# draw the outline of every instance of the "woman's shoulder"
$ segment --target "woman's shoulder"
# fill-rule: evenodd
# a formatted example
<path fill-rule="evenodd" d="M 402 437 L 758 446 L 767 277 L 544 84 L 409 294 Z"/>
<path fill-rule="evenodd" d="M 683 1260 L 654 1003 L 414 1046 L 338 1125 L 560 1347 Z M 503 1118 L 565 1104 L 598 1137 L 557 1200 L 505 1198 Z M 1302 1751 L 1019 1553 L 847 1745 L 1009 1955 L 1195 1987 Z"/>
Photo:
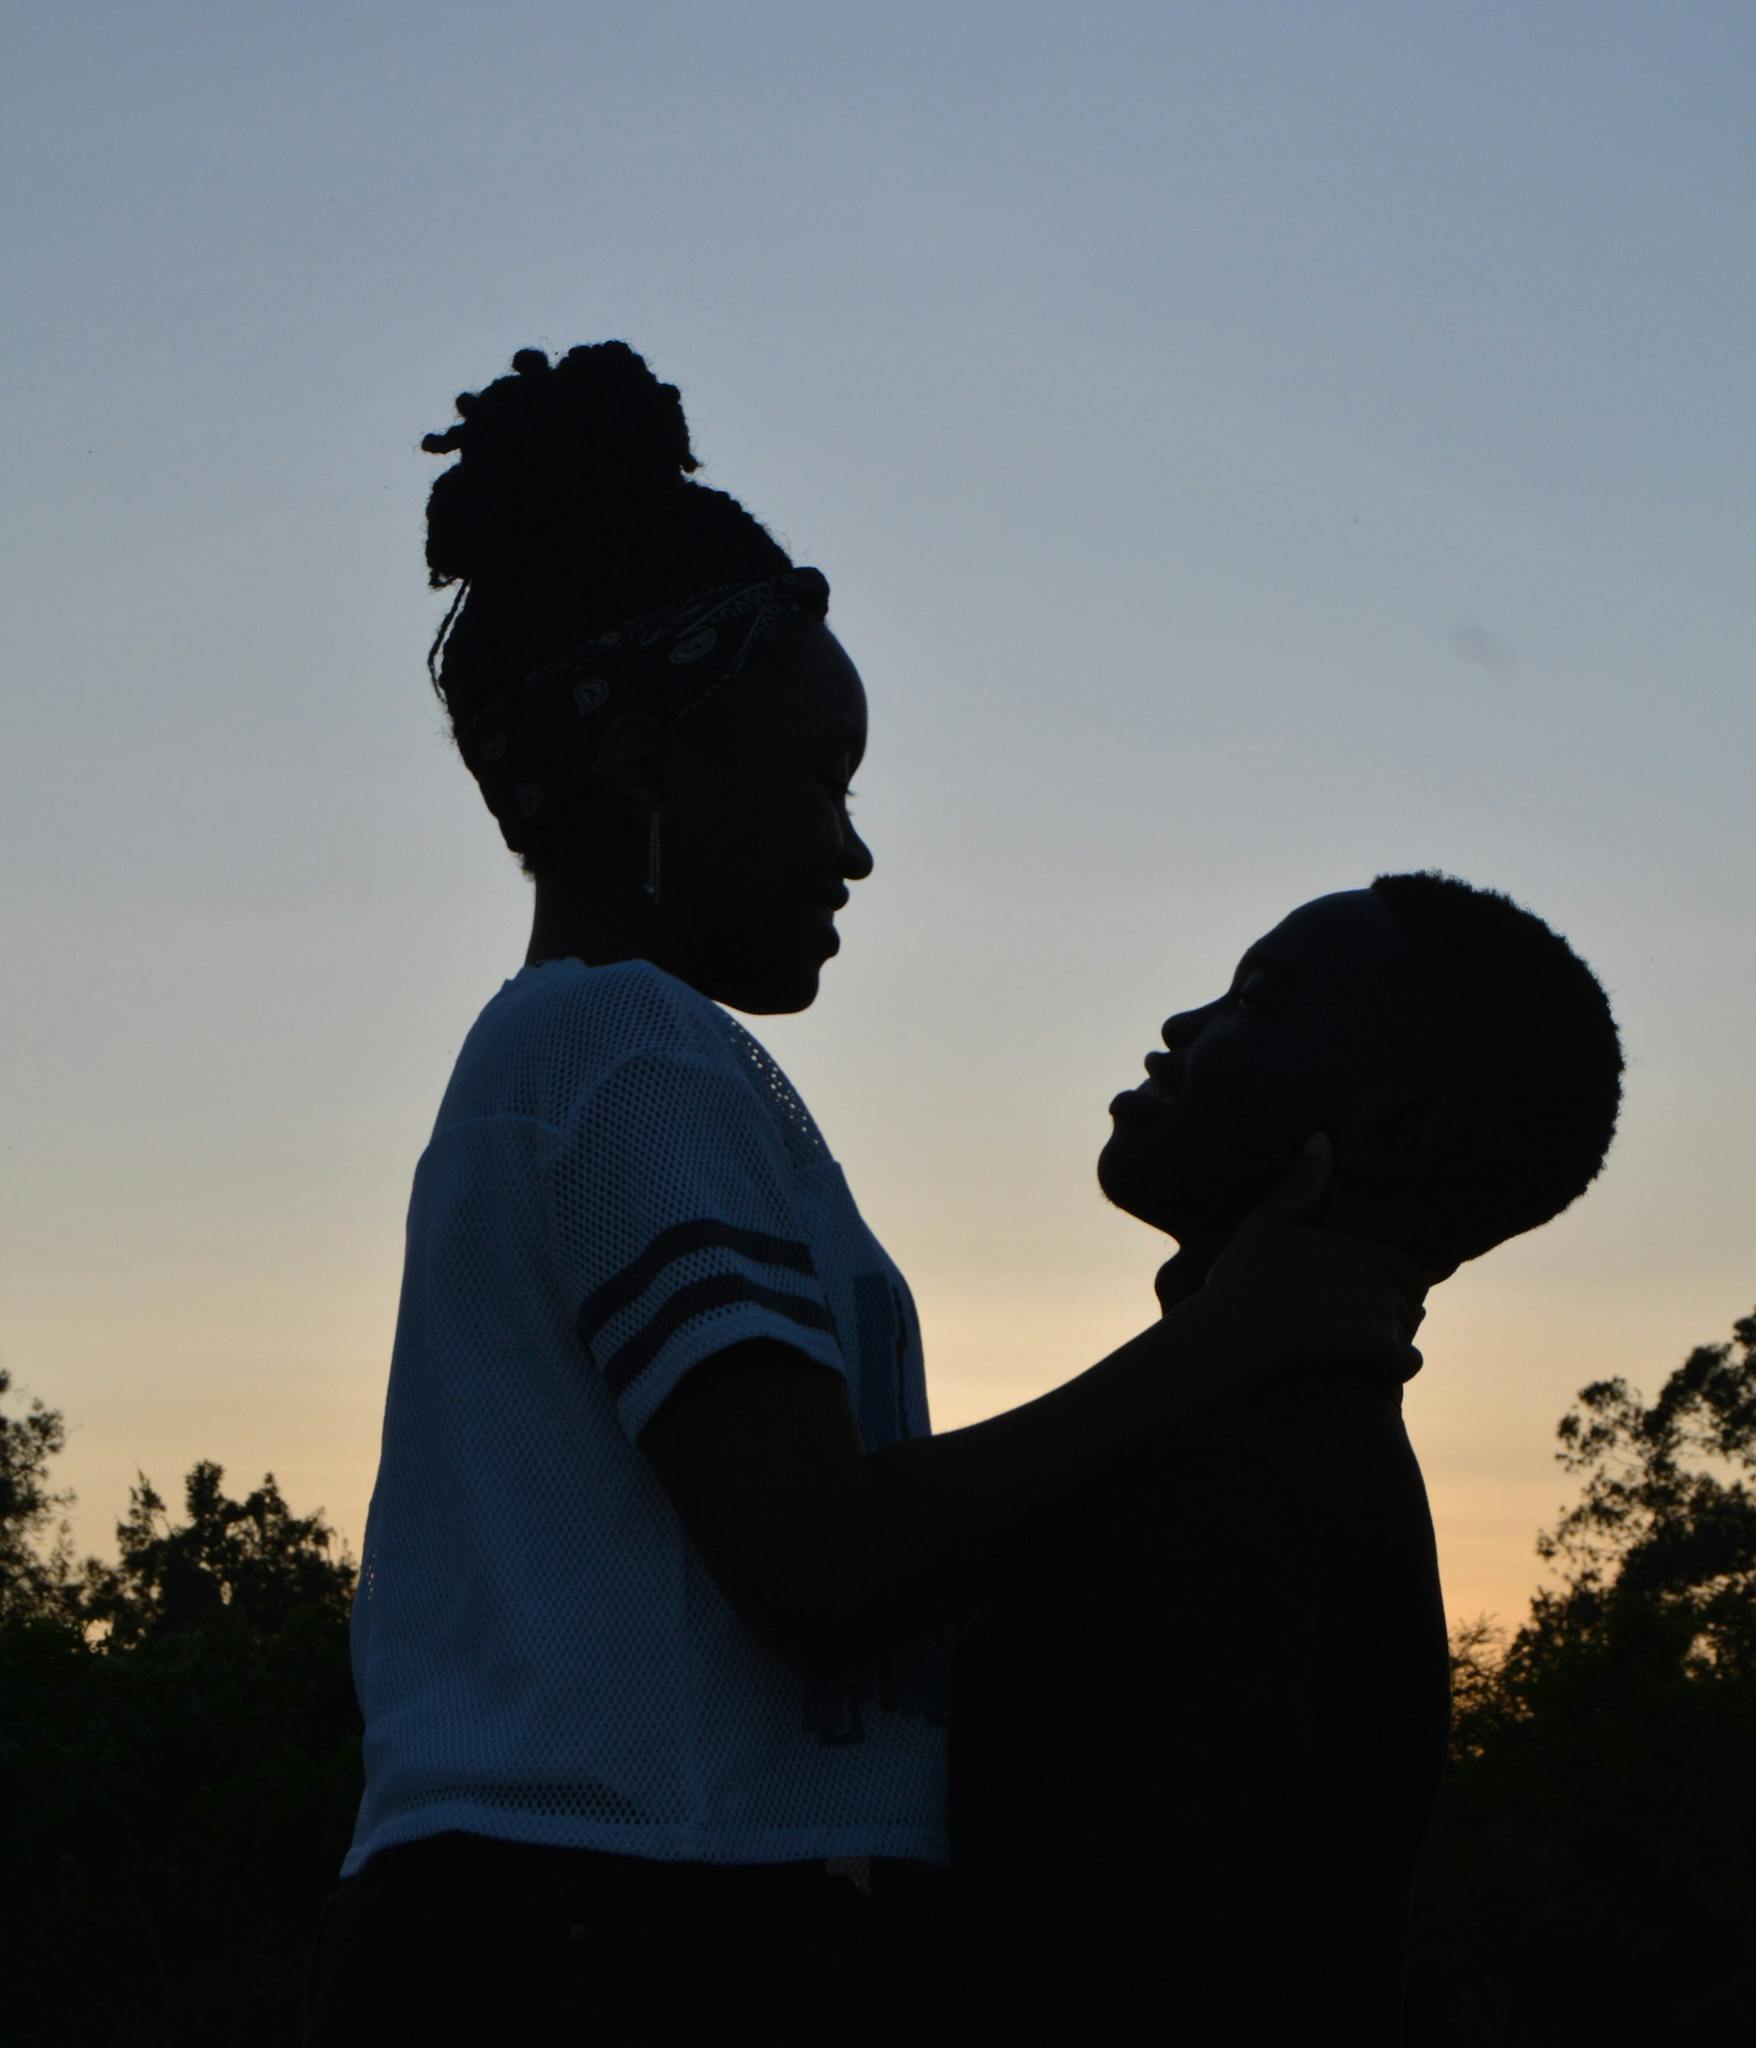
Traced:
<path fill-rule="evenodd" d="M 570 957 L 527 966 L 501 990 L 507 1000 L 503 1029 L 524 1047 L 524 1059 L 553 1078 L 562 1101 L 573 1102 L 617 1068 L 636 1058 L 724 1063 L 732 1042 L 731 1021 L 709 998 L 652 963 L 638 958 L 594 966 Z"/>
<path fill-rule="evenodd" d="M 642 959 L 593 966 L 569 957 L 528 965 L 503 984 L 480 1015 L 457 1058 L 437 1129 L 473 1119 L 514 1117 L 568 1129 L 588 1104 L 635 1106 L 643 1116 L 666 1109 L 712 1123 L 748 1116 L 774 1131 L 797 1166 L 818 1165 L 829 1153 L 809 1113 L 771 1056 L 727 1011 L 677 977 Z"/>
<path fill-rule="evenodd" d="M 571 956 L 525 966 L 505 987 L 529 1017 L 546 1017 L 586 1035 L 610 1052 L 647 1048 L 684 1052 L 723 1036 L 722 1014 L 711 1000 L 674 975 L 642 958 L 592 965 Z"/>

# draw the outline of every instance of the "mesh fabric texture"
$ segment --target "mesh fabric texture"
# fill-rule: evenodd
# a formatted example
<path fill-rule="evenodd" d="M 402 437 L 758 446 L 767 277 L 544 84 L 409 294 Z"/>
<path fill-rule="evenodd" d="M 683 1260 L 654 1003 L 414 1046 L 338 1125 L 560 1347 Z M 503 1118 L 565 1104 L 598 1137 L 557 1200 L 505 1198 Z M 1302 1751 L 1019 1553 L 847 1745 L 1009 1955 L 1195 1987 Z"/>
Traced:
<path fill-rule="evenodd" d="M 747 1862 L 890 1856 L 945 1863 L 950 1637 L 937 1633 L 815 1679 L 760 1645 L 709 1579 L 636 1439 L 691 1367 L 750 1337 L 783 1341 L 843 1377 L 868 1450 L 930 1430 L 917 1320 L 905 1282 L 864 1223 L 817 1127 L 776 1063 L 728 1013 L 651 964 L 555 961 L 522 970 L 491 1000 L 467 1037 L 413 1182 L 396 1338 L 350 1638 L 367 1785 L 341 1876 L 353 1876 L 377 1848 L 447 1830 L 665 1859 Z"/>

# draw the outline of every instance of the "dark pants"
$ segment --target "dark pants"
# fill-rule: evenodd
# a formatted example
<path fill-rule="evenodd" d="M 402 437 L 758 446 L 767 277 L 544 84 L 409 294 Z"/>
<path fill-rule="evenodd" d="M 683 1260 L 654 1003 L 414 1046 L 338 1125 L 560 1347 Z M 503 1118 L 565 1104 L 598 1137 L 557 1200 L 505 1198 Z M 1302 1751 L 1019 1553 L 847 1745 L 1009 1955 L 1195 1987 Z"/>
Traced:
<path fill-rule="evenodd" d="M 661 1861 L 509 1842 L 453 1832 L 382 1850 L 327 1899 L 309 1966 L 303 2048 L 400 2048 L 403 2043 L 591 2043 L 593 2048 L 650 2048 L 717 2037 L 761 2039 L 767 2048 L 828 2040 L 921 2048 L 947 2037 L 953 2019 L 942 1913 L 943 1875 L 920 1866 L 874 1862 L 872 1896 L 817 1863 L 730 1865 Z"/>

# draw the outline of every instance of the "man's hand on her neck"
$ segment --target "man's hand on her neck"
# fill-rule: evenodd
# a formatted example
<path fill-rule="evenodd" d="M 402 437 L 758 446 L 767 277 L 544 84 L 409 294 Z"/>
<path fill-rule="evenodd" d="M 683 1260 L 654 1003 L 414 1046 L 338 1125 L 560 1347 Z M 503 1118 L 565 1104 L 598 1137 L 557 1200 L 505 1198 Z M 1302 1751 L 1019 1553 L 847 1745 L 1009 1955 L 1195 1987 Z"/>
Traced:
<path fill-rule="evenodd" d="M 1155 1289 L 1162 1313 L 1169 1314 L 1203 1288 L 1213 1264 L 1231 1235 L 1230 1231 L 1215 1231 L 1192 1236 L 1183 1242 L 1177 1253 L 1160 1267 L 1155 1279 Z"/>
<path fill-rule="evenodd" d="M 1155 1290 L 1162 1314 L 1169 1314 L 1201 1290 L 1234 1233 L 1223 1229 L 1192 1235 L 1156 1272 Z M 1425 1295 L 1437 1277 L 1422 1270 L 1410 1256 L 1397 1247 L 1350 1232 L 1328 1233 L 1368 1247 L 1385 1269 L 1406 1300 L 1410 1317 L 1404 1334 L 1411 1343 L 1426 1314 Z"/>

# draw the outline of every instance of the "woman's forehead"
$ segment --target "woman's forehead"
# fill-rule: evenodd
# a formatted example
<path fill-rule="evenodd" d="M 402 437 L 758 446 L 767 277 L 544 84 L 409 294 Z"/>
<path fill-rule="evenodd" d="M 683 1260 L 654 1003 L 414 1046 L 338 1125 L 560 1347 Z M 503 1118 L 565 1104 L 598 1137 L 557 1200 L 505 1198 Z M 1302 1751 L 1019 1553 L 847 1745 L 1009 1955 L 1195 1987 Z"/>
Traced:
<path fill-rule="evenodd" d="M 815 624 L 786 633 L 765 648 L 743 673 L 676 730 L 673 743 L 710 757 L 733 754 L 746 764 L 797 758 L 829 762 L 845 759 L 850 769 L 859 765 L 867 743 L 865 692 L 853 663 L 826 628 Z"/>
<path fill-rule="evenodd" d="M 789 728 L 812 740 L 839 741 L 855 755 L 864 750 L 867 734 L 867 702 L 859 672 L 835 635 L 825 625 L 814 623 L 782 637 L 765 653 L 760 680 L 765 703 Z"/>

